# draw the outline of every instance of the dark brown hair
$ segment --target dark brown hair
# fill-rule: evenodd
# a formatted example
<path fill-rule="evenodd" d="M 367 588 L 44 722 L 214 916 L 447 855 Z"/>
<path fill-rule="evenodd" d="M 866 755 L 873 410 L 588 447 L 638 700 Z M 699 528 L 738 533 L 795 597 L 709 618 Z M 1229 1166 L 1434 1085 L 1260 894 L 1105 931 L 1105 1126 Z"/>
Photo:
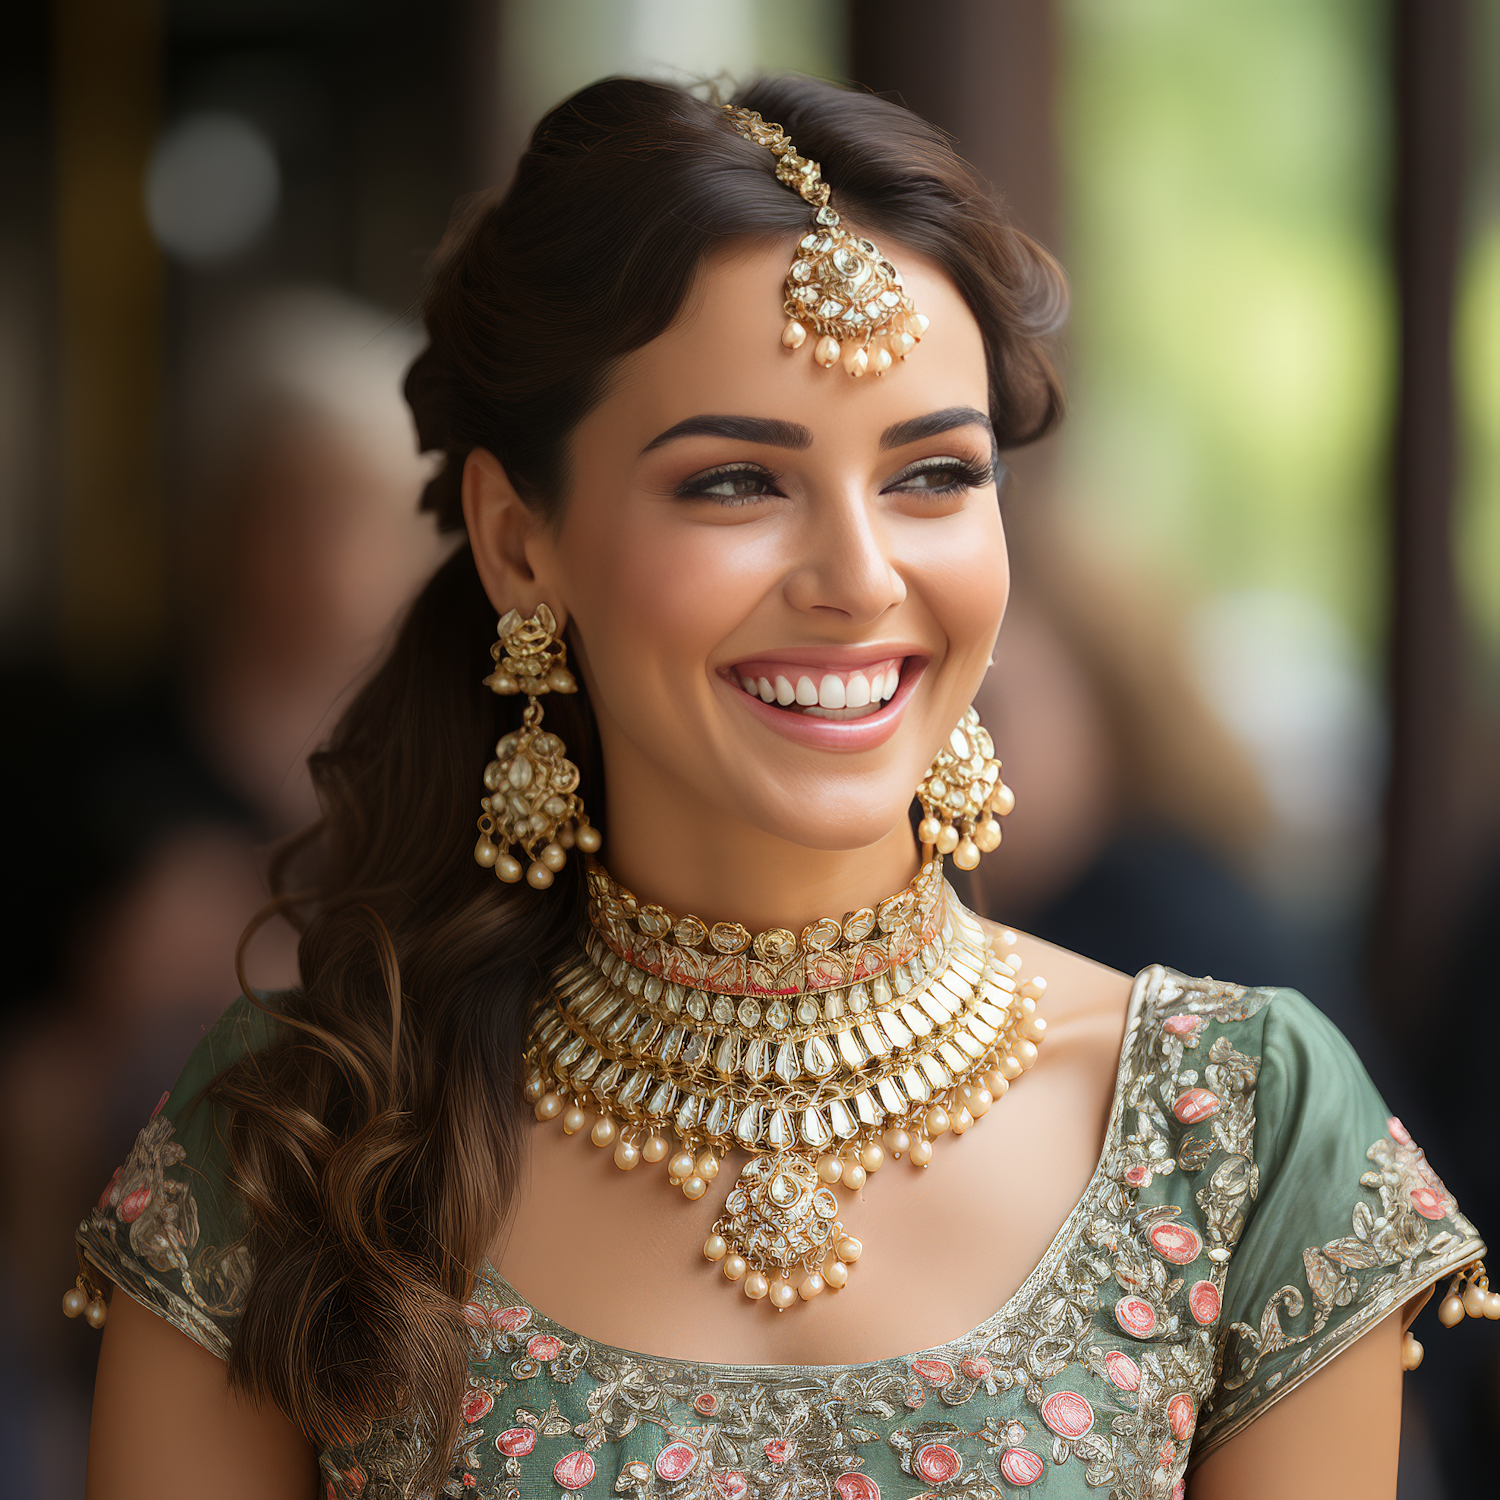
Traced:
<path fill-rule="evenodd" d="M 337 1447 L 359 1439 L 376 1420 L 395 1420 L 424 1435 L 424 1486 L 447 1473 L 470 1356 L 461 1308 L 515 1186 L 525 1116 L 516 1075 L 528 1019 L 586 920 L 578 860 L 544 893 L 502 885 L 470 859 L 481 767 L 519 710 L 480 689 L 495 621 L 466 547 L 458 549 L 414 603 L 388 658 L 310 763 L 325 814 L 277 862 L 277 891 L 302 872 L 301 989 L 277 1005 L 289 1025 L 281 1042 L 222 1074 L 213 1096 L 232 1110 L 231 1158 L 250 1216 L 255 1275 L 229 1358 L 232 1382 L 273 1401 L 319 1443 Z M 615 78 L 583 90 L 540 122 L 508 191 L 462 210 L 438 253 L 424 307 L 430 343 L 406 381 L 422 445 L 446 456 L 423 501 L 446 529 L 461 527 L 460 472 L 472 448 L 493 452 L 529 505 L 554 514 L 566 497 L 569 434 L 606 390 L 617 361 L 670 326 L 706 257 L 737 239 L 788 239 L 808 224 L 808 207 L 775 178 L 771 154 L 734 134 L 716 106 L 670 85 Z M 1062 320 L 1066 291 L 1052 259 L 1015 230 L 937 130 L 890 102 L 801 77 L 760 81 L 735 99 L 783 126 L 800 151 L 820 162 L 841 214 L 892 250 L 917 250 L 946 271 L 976 317 L 988 356 L 992 421 L 1002 449 L 1040 437 L 1060 416 L 1061 390 L 1044 342 Z M 592 717 L 583 692 L 546 710 L 580 765 L 592 820 L 607 828 Z"/>

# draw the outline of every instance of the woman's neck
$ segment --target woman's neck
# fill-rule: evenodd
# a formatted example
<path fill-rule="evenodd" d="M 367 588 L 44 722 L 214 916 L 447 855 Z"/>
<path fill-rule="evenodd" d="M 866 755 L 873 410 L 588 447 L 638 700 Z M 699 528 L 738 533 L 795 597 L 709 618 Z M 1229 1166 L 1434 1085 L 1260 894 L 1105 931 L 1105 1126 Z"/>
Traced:
<path fill-rule="evenodd" d="M 607 842 L 598 857 L 613 877 L 643 901 L 660 904 L 677 915 L 694 914 L 706 922 L 737 921 L 754 933 L 779 927 L 797 931 L 814 921 L 871 906 L 901 890 L 915 876 L 920 864 L 919 849 L 904 817 L 878 842 L 855 851 L 811 849 L 746 823 L 676 785 L 668 797 L 637 786 L 618 786 L 610 779 Z"/>

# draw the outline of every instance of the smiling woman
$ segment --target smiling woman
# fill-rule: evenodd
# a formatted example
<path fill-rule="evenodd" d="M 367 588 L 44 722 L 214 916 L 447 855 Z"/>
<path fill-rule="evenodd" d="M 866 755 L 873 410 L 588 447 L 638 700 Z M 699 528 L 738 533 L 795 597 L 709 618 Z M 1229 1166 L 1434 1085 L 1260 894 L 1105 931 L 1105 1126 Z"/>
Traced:
<path fill-rule="evenodd" d="M 1272 1471 L 1284 1496 L 1392 1493 L 1403 1318 L 1440 1275 L 1459 1273 L 1458 1315 L 1492 1312 L 1476 1234 L 1337 1035 L 1299 996 L 1148 970 L 1134 981 L 966 912 L 943 874 L 996 849 L 1012 796 L 970 703 L 987 667 L 1009 592 L 997 455 L 1048 430 L 1062 403 L 1046 347 L 1066 300 L 1056 266 L 1008 223 L 936 132 L 893 104 L 802 79 L 762 81 L 725 109 L 671 87 L 617 78 L 583 91 L 540 123 L 509 192 L 469 209 L 442 250 L 425 307 L 430 342 L 407 381 L 423 444 L 445 458 L 424 502 L 466 539 L 416 602 L 389 659 L 311 763 L 325 817 L 283 853 L 277 905 L 301 923 L 301 989 L 238 1000 L 203 1042 L 79 1233 L 84 1272 L 65 1309 L 104 1322 L 101 1279 L 113 1284 L 91 1447 L 91 1494 L 325 1496 L 632 1494 L 669 1500 L 977 1498 L 1039 1484 L 1051 1495 L 1182 1496 L 1252 1495 Z"/>

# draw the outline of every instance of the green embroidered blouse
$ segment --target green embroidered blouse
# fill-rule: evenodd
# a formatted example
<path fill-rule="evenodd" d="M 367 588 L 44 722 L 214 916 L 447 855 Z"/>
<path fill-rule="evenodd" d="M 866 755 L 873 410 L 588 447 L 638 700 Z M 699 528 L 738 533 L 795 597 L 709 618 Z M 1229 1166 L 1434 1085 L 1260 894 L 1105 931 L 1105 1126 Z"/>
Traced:
<path fill-rule="evenodd" d="M 1337 1031 L 1297 992 L 1192 980 L 1155 966 L 1136 980 L 1105 1147 L 1090 1182 L 1034 1271 L 1004 1306 L 961 1339 L 899 1358 L 847 1366 L 750 1366 L 688 1362 L 608 1347 L 558 1325 L 483 1266 L 466 1311 L 474 1342 L 462 1433 L 442 1495 L 497 1500 L 564 1500 L 564 1492 L 661 1500 L 982 1500 L 992 1497 L 1181 1497 L 1188 1466 L 1233 1436 L 1408 1298 L 1484 1253 L 1481 1241 Z M 272 1041 L 268 1018 L 240 999 L 205 1037 L 78 1233 L 82 1254 L 119 1287 L 221 1357 L 229 1350 L 252 1270 L 214 1108 L 194 1101 L 206 1083 L 235 1057 Z M 428 1437 L 394 1420 L 357 1447 L 320 1454 L 328 1500 L 378 1500 L 411 1494 L 408 1479 Z"/>

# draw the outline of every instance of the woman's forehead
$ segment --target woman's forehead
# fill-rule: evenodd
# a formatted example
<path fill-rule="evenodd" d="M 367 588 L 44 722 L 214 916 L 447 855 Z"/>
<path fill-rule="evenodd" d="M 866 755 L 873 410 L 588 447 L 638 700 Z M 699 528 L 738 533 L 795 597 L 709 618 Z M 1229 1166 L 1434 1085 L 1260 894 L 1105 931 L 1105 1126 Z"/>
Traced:
<path fill-rule="evenodd" d="M 703 417 L 741 417 L 779 424 L 807 440 L 785 443 L 792 448 L 825 445 L 830 441 L 889 448 L 891 431 L 935 413 L 963 408 L 984 414 L 989 408 L 987 367 L 980 329 L 956 288 L 940 270 L 919 256 L 903 251 L 897 263 L 916 304 L 931 321 L 921 345 L 884 375 L 850 376 L 840 365 L 826 370 L 814 361 L 808 346 L 792 351 L 782 347 L 783 285 L 795 237 L 782 241 L 739 246 L 707 261 L 677 320 L 662 334 L 624 360 L 609 393 L 581 427 L 579 436 L 630 448 L 632 458 L 657 445 L 662 434 Z M 745 431 L 742 441 L 776 441 Z"/>

